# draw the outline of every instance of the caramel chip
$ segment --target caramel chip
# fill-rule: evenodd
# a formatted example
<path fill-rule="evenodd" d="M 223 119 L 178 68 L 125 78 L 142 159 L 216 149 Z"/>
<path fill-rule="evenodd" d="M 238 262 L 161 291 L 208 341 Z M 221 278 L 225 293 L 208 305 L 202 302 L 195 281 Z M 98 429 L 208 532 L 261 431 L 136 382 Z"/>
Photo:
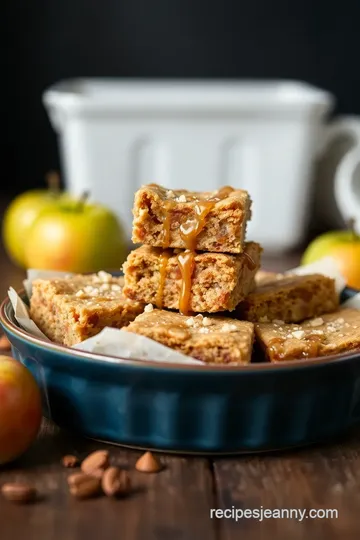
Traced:
<path fill-rule="evenodd" d="M 102 479 L 102 488 L 105 494 L 109 497 L 113 497 L 124 496 L 129 493 L 131 488 L 131 484 L 129 476 L 127 472 L 116 467 L 109 467 L 104 473 Z"/>
<path fill-rule="evenodd" d="M 36 496 L 36 489 L 29 484 L 22 482 L 5 483 L 1 488 L 2 496 L 9 501 L 17 503 L 27 503 L 35 500 Z"/>
<path fill-rule="evenodd" d="M 99 478 L 101 478 L 104 472 L 109 466 L 109 452 L 106 450 L 98 450 L 88 455 L 82 463 L 81 465 L 81 469 L 83 473 Z"/>
<path fill-rule="evenodd" d="M 62 463 L 65 468 L 73 468 L 79 465 L 79 460 L 76 456 L 72 455 L 64 455 L 62 459 Z"/>
<path fill-rule="evenodd" d="M 147 452 L 141 456 L 137 461 L 135 465 L 136 470 L 141 471 L 139 472 L 153 473 L 158 472 L 162 469 L 162 465 L 161 464 L 155 456 L 150 452 Z"/>
<path fill-rule="evenodd" d="M 79 499 L 85 499 L 97 496 L 100 492 L 101 488 L 101 484 L 100 479 L 93 476 L 90 476 L 83 473 L 76 473 L 69 476 L 68 479 L 69 490 L 71 494 L 75 497 Z"/>

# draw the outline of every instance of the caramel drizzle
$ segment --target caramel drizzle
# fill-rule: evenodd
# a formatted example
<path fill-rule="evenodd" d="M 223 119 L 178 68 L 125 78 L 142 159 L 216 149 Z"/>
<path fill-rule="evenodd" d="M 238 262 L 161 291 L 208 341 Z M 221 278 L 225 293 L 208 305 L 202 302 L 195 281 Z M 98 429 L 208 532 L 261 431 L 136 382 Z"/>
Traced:
<path fill-rule="evenodd" d="M 189 308 L 191 289 L 192 275 L 194 271 L 195 265 L 195 257 L 193 251 L 188 250 L 177 255 L 177 260 L 181 274 L 182 279 L 181 283 L 181 287 L 179 301 L 179 311 L 186 316 L 189 312 Z"/>
<path fill-rule="evenodd" d="M 229 186 L 224 186 L 217 191 L 216 195 L 203 200 L 195 197 L 191 197 L 189 202 L 196 200 L 195 211 L 193 216 L 180 225 L 180 235 L 187 249 L 183 254 L 178 255 L 177 259 L 182 278 L 181 289 L 179 301 L 179 309 L 181 313 L 186 314 L 189 312 L 189 305 L 191 289 L 191 282 L 195 264 L 195 251 L 197 244 L 197 238 L 205 226 L 207 216 L 214 207 L 216 203 L 225 198 L 234 190 Z M 163 229 L 162 247 L 166 249 L 170 245 L 171 222 L 171 211 L 175 204 L 174 200 L 169 200 L 164 203 L 162 223 Z M 160 279 L 160 283 L 157 295 L 156 302 L 157 307 L 162 307 L 163 301 L 163 291 L 166 273 L 167 257 L 165 262 L 161 258 Z M 255 268 L 256 265 L 250 256 L 247 257 L 249 268 Z"/>
<path fill-rule="evenodd" d="M 304 337 L 304 341 L 306 342 L 306 346 L 300 355 L 304 358 L 312 358 L 318 356 L 321 352 L 321 344 L 323 343 L 323 339 L 319 336 L 315 335 L 309 335 Z M 268 344 L 269 352 L 270 350 L 275 360 L 281 360 L 285 358 L 285 350 L 284 346 L 286 341 L 283 337 L 275 337 L 270 340 Z"/>
<path fill-rule="evenodd" d="M 166 277 L 166 273 L 168 260 L 170 256 L 170 251 L 165 251 L 160 254 L 159 261 L 159 284 L 158 288 L 155 303 L 160 310 L 163 306 L 163 294 L 165 283 Z"/>
<path fill-rule="evenodd" d="M 198 199 L 195 208 L 195 212 L 194 216 L 188 219 L 184 223 L 180 225 L 180 235 L 185 244 L 187 249 L 194 250 L 196 249 L 197 239 L 199 235 L 205 226 L 207 216 L 212 210 L 217 202 L 227 197 L 233 190 L 230 186 L 225 186 L 219 190 L 215 196 L 202 200 Z"/>

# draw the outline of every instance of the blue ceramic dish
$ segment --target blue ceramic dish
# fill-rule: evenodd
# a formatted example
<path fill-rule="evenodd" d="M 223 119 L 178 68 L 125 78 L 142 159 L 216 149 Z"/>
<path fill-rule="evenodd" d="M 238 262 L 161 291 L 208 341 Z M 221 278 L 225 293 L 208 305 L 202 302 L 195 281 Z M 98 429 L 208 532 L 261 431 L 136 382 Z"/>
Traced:
<path fill-rule="evenodd" d="M 279 449 L 308 444 L 337 436 L 360 421 L 360 351 L 337 356 L 279 364 L 257 363 L 242 367 L 184 366 L 125 360 L 121 363 L 116 359 L 88 353 L 61 346 L 30 336 L 17 325 L 10 302 L 6 299 L 2 304 L 0 312 L 1 322 L 12 345 L 13 355 L 30 369 L 40 384 L 46 387 L 44 413 L 61 426 L 89 437 L 120 444 L 169 451 L 199 453 L 237 453 Z M 347 290 L 346 295 L 350 296 L 352 292 Z"/>

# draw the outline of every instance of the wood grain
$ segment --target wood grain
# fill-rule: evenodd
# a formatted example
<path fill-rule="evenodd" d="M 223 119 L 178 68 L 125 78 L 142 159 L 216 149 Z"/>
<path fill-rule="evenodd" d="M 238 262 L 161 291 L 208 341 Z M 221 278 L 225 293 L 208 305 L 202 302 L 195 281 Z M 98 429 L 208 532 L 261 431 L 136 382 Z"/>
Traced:
<path fill-rule="evenodd" d="M 247 540 L 267 538 L 302 540 L 308 539 L 333 540 L 341 538 L 349 540 L 360 538 L 360 522 L 358 518 L 358 510 L 360 502 L 360 434 L 357 432 L 335 444 L 271 455 L 250 456 L 238 459 L 216 461 L 214 467 L 217 498 L 220 508 L 261 509 L 313 509 L 334 509 L 338 511 L 338 519 L 315 519 L 305 518 L 300 522 L 295 519 L 265 519 L 261 522 L 254 519 L 243 519 L 237 522 L 230 519 L 219 520 L 220 537 L 225 540 L 233 540 L 238 538 L 240 533 L 245 534 Z"/>
<path fill-rule="evenodd" d="M 99 443 L 79 438 L 66 433 L 49 422 L 44 420 L 41 434 L 31 449 L 17 462 L 10 467 L 0 469 L 0 484 L 10 481 L 26 481 L 36 486 L 41 499 L 33 504 L 21 506 L 1 500 L 0 505 L 1 538 L 5 540 L 21 540 L 26 533 L 26 540 L 69 540 L 96 539 L 112 540 L 117 537 L 140 540 L 195 540 L 201 539 L 216 540 L 216 534 L 213 523 L 209 518 L 209 509 L 215 506 L 213 480 L 210 464 L 207 459 L 191 459 L 160 455 L 164 470 L 155 474 L 140 473 L 133 468 L 141 452 L 128 450 L 113 446 L 105 445 L 110 450 L 111 463 L 128 470 L 133 484 L 133 494 L 127 498 L 116 500 L 109 499 L 104 496 L 92 500 L 80 501 L 73 499 L 68 492 L 66 478 L 75 471 L 66 469 L 61 465 L 61 456 L 70 453 L 82 458 L 92 451 L 105 446 Z"/>

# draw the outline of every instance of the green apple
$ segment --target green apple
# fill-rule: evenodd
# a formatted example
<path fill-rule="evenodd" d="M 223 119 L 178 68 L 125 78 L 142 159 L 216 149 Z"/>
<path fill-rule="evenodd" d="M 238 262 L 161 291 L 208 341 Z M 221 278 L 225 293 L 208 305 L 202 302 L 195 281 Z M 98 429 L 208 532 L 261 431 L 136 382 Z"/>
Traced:
<path fill-rule="evenodd" d="M 126 242 L 122 227 L 113 213 L 108 208 L 81 200 L 69 200 L 67 201 L 59 201 L 57 205 L 43 211 L 33 224 L 28 235 L 25 252 L 25 259 L 28 268 L 66 271 L 78 273 L 94 272 L 103 269 L 119 269 L 124 260 L 126 253 Z"/>
<path fill-rule="evenodd" d="M 27 191 L 14 199 L 7 208 L 4 215 L 2 227 L 3 242 L 6 250 L 12 260 L 21 267 L 25 267 L 25 254 L 24 252 L 29 230 L 36 219 L 43 210 L 48 208 L 57 204 L 58 198 L 64 196 L 59 193 L 59 179 L 57 173 L 49 173 L 47 180 L 49 189 L 39 189 Z"/>
<path fill-rule="evenodd" d="M 320 236 L 310 243 L 303 255 L 301 263 L 305 265 L 327 256 L 334 258 L 337 262 L 349 286 L 360 289 L 360 237 L 352 231 L 332 231 Z"/>

